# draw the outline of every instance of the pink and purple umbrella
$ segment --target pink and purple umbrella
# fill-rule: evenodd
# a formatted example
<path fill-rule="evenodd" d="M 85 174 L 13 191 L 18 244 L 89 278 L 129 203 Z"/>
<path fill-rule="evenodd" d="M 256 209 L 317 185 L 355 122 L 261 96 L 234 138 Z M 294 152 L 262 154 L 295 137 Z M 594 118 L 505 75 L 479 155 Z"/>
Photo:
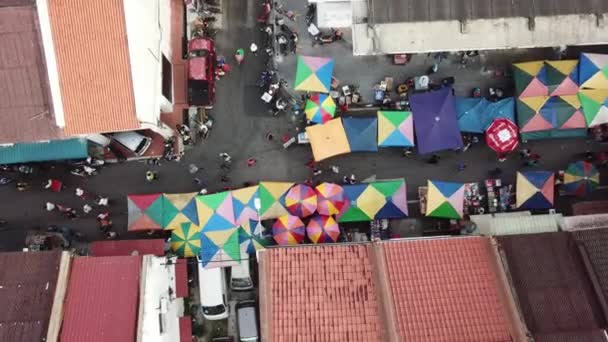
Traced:
<path fill-rule="evenodd" d="M 285 196 L 285 205 L 287 209 L 290 213 L 299 217 L 306 217 L 312 215 L 316 211 L 317 207 L 317 195 L 315 191 L 310 187 L 306 185 L 297 184 L 290 189 Z"/>
<path fill-rule="evenodd" d="M 303 222 L 298 217 L 290 215 L 285 215 L 278 218 L 273 225 L 273 236 L 278 245 L 296 245 L 300 243 L 304 240 L 305 232 L 305 226 Z"/>
<path fill-rule="evenodd" d="M 332 183 L 322 183 L 315 188 L 317 195 L 317 212 L 322 215 L 330 216 L 339 214 L 348 201 L 345 195 L 344 190 L 342 186 Z"/>
<path fill-rule="evenodd" d="M 337 242 L 338 238 L 340 234 L 340 229 L 336 221 L 330 216 L 322 216 L 318 215 L 312 217 L 306 228 L 306 231 L 309 238 L 313 243 L 328 243 Z"/>

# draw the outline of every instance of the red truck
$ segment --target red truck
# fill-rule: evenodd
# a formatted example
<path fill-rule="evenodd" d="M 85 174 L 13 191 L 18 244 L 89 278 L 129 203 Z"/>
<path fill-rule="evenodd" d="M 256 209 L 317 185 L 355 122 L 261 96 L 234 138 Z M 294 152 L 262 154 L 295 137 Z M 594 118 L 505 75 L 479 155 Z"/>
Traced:
<path fill-rule="evenodd" d="M 191 40 L 188 45 L 188 101 L 191 106 L 199 106 L 209 108 L 213 107 L 215 89 L 214 88 L 216 55 L 215 54 L 214 40 L 206 38 L 196 38 Z"/>

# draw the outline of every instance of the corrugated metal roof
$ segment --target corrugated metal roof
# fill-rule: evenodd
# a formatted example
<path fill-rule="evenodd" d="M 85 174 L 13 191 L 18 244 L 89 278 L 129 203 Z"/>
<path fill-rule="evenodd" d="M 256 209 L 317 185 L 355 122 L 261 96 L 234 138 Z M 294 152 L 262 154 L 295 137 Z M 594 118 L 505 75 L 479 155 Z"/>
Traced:
<path fill-rule="evenodd" d="M 495 217 L 489 221 L 489 225 L 480 227 L 479 232 L 480 234 L 488 236 L 527 234 L 550 232 L 556 232 L 559 230 L 559 226 L 558 222 L 562 219 L 562 214 L 549 214 L 547 215 L 510 216 Z"/>
<path fill-rule="evenodd" d="M 182 258 L 176 260 L 177 262 L 175 268 L 176 293 L 176 297 L 181 298 L 188 297 L 189 295 L 188 277 L 187 266 L 187 260 Z"/>
<path fill-rule="evenodd" d="M 373 19 L 369 22 L 376 24 L 402 22 L 421 22 L 430 21 L 488 19 L 516 17 L 556 16 L 558 15 L 608 13 L 608 1 L 586 0 L 571 1 L 567 0 L 513 0 L 509 1 L 499 0 L 375 0 L 370 2 Z"/>
<path fill-rule="evenodd" d="M 85 159 L 88 155 L 88 141 L 83 138 L 75 138 L 63 140 L 54 140 L 46 142 L 23 143 L 19 143 L 12 145 L 0 146 L 0 164 L 8 164 L 56 160 Z"/>
<path fill-rule="evenodd" d="M 0 143 L 26 142 L 61 138 L 63 134 L 61 129 L 56 126 L 52 108 L 46 68 L 42 48 L 39 25 L 33 1 L 5 1 L 0 2 Z M 2 7 L 9 5 L 19 5 L 22 7 Z"/>
<path fill-rule="evenodd" d="M 92 256 L 120 256 L 143 255 L 147 255 L 149 254 L 157 256 L 164 256 L 164 249 L 165 243 L 164 239 L 140 239 L 136 240 L 125 240 L 103 241 L 96 241 L 91 243 L 89 247 Z"/>
<path fill-rule="evenodd" d="M 58 67 L 59 79 L 65 115 L 65 130 L 69 135 L 121 131 L 137 129 L 140 125 L 136 117 L 136 112 L 133 85 L 131 75 L 123 0 L 90 1 L 84 6 L 81 0 L 49 1 L 49 14 Z"/>
<path fill-rule="evenodd" d="M 139 298 L 139 283 L 142 263 L 141 256 L 118 256 L 116 257 L 82 257 L 74 259 L 72 263 L 64 309 L 64 318 L 60 338 L 61 342 L 132 342 L 136 339 L 137 318 Z"/>
<path fill-rule="evenodd" d="M 606 325 L 595 294 L 584 270 L 584 266 L 574 242 L 568 232 L 549 233 L 505 236 L 495 238 L 504 252 L 513 286 L 516 291 L 522 313 L 528 328 L 535 337 L 569 334 L 579 337 L 577 341 L 588 341 L 585 337 Z"/>
<path fill-rule="evenodd" d="M 383 243 L 383 248 L 397 320 L 397 330 L 401 339 L 405 341 L 510 341 L 512 335 L 509 326 L 507 308 L 501 299 L 505 289 L 500 288 L 496 264 L 491 254 L 491 246 L 488 238 L 478 237 L 466 238 L 408 240 Z"/>
<path fill-rule="evenodd" d="M 608 297 L 608 228 L 601 228 L 599 229 L 592 229 L 576 231 L 572 232 L 572 235 L 582 248 L 582 251 L 588 259 L 590 264 L 590 268 L 587 272 L 591 273 L 593 278 L 597 279 L 598 285 L 602 295 L 606 300 Z"/>
<path fill-rule="evenodd" d="M 22 252 L 0 253 L 0 315 L 0 341 L 22 342 L 41 341 L 46 337 L 55 291 L 61 256 L 61 252 L 54 251 L 50 252 L 24 253 Z"/>
<path fill-rule="evenodd" d="M 595 214 L 608 213 L 608 201 L 582 201 L 584 202 L 579 202 L 572 204 L 573 215 L 586 215 Z"/>

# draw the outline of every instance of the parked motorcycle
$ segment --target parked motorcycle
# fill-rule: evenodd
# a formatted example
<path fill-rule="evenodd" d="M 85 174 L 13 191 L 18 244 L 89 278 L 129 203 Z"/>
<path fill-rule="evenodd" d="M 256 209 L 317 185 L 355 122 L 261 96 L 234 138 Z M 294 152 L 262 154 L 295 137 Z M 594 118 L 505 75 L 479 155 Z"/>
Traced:
<path fill-rule="evenodd" d="M 6 185 L 13 182 L 13 179 L 6 177 L 0 177 L 0 185 Z"/>

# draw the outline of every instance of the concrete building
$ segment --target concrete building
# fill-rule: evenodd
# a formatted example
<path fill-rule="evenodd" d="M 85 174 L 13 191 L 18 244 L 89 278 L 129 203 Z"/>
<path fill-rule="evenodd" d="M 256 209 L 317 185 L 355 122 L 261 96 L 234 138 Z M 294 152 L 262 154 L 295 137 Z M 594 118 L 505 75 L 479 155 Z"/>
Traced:
<path fill-rule="evenodd" d="M 564 0 L 510 1 L 494 0 L 485 1 L 465 0 L 364 0 L 365 5 L 361 7 L 360 2 L 352 1 L 352 23 L 353 55 L 364 55 L 479 50 L 519 48 L 550 47 L 573 45 L 591 45 L 608 43 L 608 2 L 589 0 L 574 1 Z"/>

